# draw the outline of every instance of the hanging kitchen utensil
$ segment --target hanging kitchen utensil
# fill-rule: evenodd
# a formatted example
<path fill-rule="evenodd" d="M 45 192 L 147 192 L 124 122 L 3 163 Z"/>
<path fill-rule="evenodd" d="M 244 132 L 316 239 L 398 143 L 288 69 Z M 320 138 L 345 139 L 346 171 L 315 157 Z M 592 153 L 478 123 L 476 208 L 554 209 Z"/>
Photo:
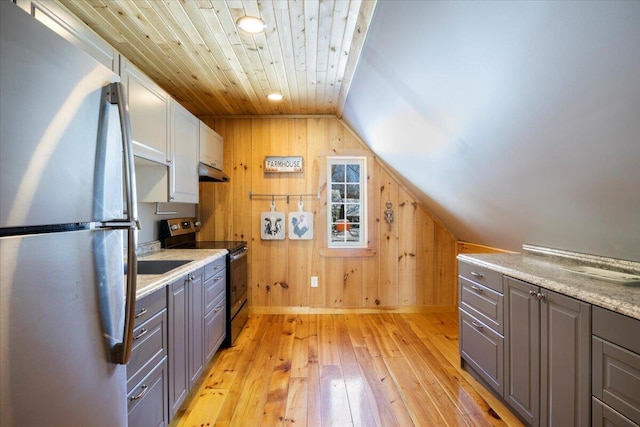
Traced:
<path fill-rule="evenodd" d="M 290 240 L 312 240 L 314 235 L 314 214 L 311 212 L 307 212 L 303 211 L 302 197 L 300 199 L 297 212 L 290 212 L 288 216 L 288 224 L 289 230 L 288 235 Z"/>
<path fill-rule="evenodd" d="M 272 198 L 271 205 L 271 210 L 268 212 L 262 212 L 260 218 L 261 236 L 262 240 L 285 240 L 285 214 L 282 212 L 275 212 L 275 203 Z"/>

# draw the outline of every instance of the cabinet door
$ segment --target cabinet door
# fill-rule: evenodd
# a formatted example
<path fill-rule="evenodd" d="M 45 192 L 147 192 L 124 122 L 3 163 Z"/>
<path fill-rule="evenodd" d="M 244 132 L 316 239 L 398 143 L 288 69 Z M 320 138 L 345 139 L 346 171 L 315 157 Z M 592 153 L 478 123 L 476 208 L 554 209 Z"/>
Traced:
<path fill-rule="evenodd" d="M 540 304 L 536 296 L 538 292 L 538 287 L 515 279 L 505 277 L 505 343 L 505 399 L 517 413 L 531 425 L 538 425 L 539 417 L 539 395 L 540 391 L 539 374 L 540 343 L 539 334 Z"/>
<path fill-rule="evenodd" d="M 119 54 L 112 46 L 71 13 L 63 6 L 53 1 L 35 0 L 17 0 L 16 4 L 25 10 L 53 31 L 74 45 L 87 53 L 92 57 L 113 71 L 118 73 L 119 61 Z"/>
<path fill-rule="evenodd" d="M 175 281 L 168 287 L 169 293 L 168 303 L 169 307 L 169 402 L 170 419 L 172 418 L 186 397 L 189 389 L 188 364 L 188 337 L 189 335 L 187 319 L 188 311 L 188 280 L 186 278 Z"/>
<path fill-rule="evenodd" d="M 590 305 L 563 295 L 543 289 L 541 303 L 541 382 L 541 411 L 540 426 L 588 426 L 590 421 L 590 344 L 591 340 L 590 321 Z"/>
<path fill-rule="evenodd" d="M 167 406 L 167 358 L 165 357 L 128 395 L 128 427 L 157 427 L 169 425 Z"/>
<path fill-rule="evenodd" d="M 208 126 L 201 122 L 200 125 L 200 161 L 208 165 L 217 169 L 222 170 L 223 164 L 223 138 Z"/>
<path fill-rule="evenodd" d="M 219 299 L 214 302 L 214 306 L 210 312 L 205 316 L 205 363 L 209 362 L 222 343 L 226 335 L 226 300 L 223 294 Z"/>
<path fill-rule="evenodd" d="M 169 159 L 168 134 L 169 96 L 157 84 L 128 61 L 123 59 L 121 63 L 121 75 L 122 81 L 126 88 L 130 115 L 134 154 L 139 157 L 161 164 L 167 164 Z"/>
<path fill-rule="evenodd" d="M 174 202 L 197 203 L 199 187 L 198 182 L 198 157 L 199 135 L 199 121 L 196 117 L 175 101 L 171 101 L 171 146 L 172 160 L 170 171 L 169 200 Z"/>
<path fill-rule="evenodd" d="M 204 333 L 203 329 L 204 325 L 203 300 L 203 282 L 202 278 L 203 270 L 199 269 L 190 275 L 188 284 L 189 304 L 189 387 L 190 390 L 203 372 L 204 360 Z"/>

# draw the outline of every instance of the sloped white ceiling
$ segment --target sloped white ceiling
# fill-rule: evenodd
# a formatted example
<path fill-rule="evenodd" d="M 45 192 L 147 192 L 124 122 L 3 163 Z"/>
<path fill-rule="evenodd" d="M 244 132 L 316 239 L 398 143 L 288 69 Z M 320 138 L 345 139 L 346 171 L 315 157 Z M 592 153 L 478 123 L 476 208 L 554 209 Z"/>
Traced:
<path fill-rule="evenodd" d="M 492 2 L 380 1 L 377 8 L 344 109 L 344 119 L 380 157 L 420 190 L 423 201 L 459 239 L 519 251 L 523 242 L 631 260 L 640 261 L 640 1 L 575 2 Z"/>

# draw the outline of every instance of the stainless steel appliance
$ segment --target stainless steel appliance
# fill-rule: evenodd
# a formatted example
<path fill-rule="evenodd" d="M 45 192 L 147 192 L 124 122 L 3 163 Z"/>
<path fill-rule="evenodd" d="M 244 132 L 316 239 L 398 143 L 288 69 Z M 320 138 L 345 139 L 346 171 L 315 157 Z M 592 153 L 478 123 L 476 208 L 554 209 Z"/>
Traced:
<path fill-rule="evenodd" d="M 246 323 L 249 311 L 248 302 L 248 291 L 247 258 L 248 250 L 246 241 L 196 241 L 196 234 L 200 229 L 201 223 L 194 218 L 178 218 L 160 221 L 160 236 L 163 247 L 179 249 L 227 249 L 229 252 L 226 258 L 227 276 L 226 290 L 227 294 L 227 303 L 226 336 L 223 346 L 228 347 L 232 345 Z"/>
<path fill-rule="evenodd" d="M 9 1 L 0 1 L 0 394 L 0 422 L 4 427 L 25 426 L 90 426 L 121 427 L 127 425 L 126 364 L 129 356 L 135 307 L 136 247 L 137 220 L 132 149 L 126 103 L 117 75 L 45 27 Z M 129 249 L 127 256 L 130 270 L 125 282 L 123 259 L 125 242 Z M 123 215 L 125 198 L 128 215 Z"/>

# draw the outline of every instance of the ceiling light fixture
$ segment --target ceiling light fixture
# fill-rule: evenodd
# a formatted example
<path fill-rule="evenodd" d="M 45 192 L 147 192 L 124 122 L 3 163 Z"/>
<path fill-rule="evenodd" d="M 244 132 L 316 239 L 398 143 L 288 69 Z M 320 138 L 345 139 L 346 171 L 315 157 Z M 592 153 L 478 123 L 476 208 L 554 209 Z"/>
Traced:
<path fill-rule="evenodd" d="M 283 95 L 279 93 L 272 93 L 268 95 L 267 94 L 267 98 L 272 101 L 280 101 L 283 99 Z"/>
<path fill-rule="evenodd" d="M 264 32 L 266 26 L 265 22 L 261 19 L 257 17 L 249 16 L 243 16 L 236 21 L 236 26 L 241 30 L 248 33 L 253 34 Z"/>

